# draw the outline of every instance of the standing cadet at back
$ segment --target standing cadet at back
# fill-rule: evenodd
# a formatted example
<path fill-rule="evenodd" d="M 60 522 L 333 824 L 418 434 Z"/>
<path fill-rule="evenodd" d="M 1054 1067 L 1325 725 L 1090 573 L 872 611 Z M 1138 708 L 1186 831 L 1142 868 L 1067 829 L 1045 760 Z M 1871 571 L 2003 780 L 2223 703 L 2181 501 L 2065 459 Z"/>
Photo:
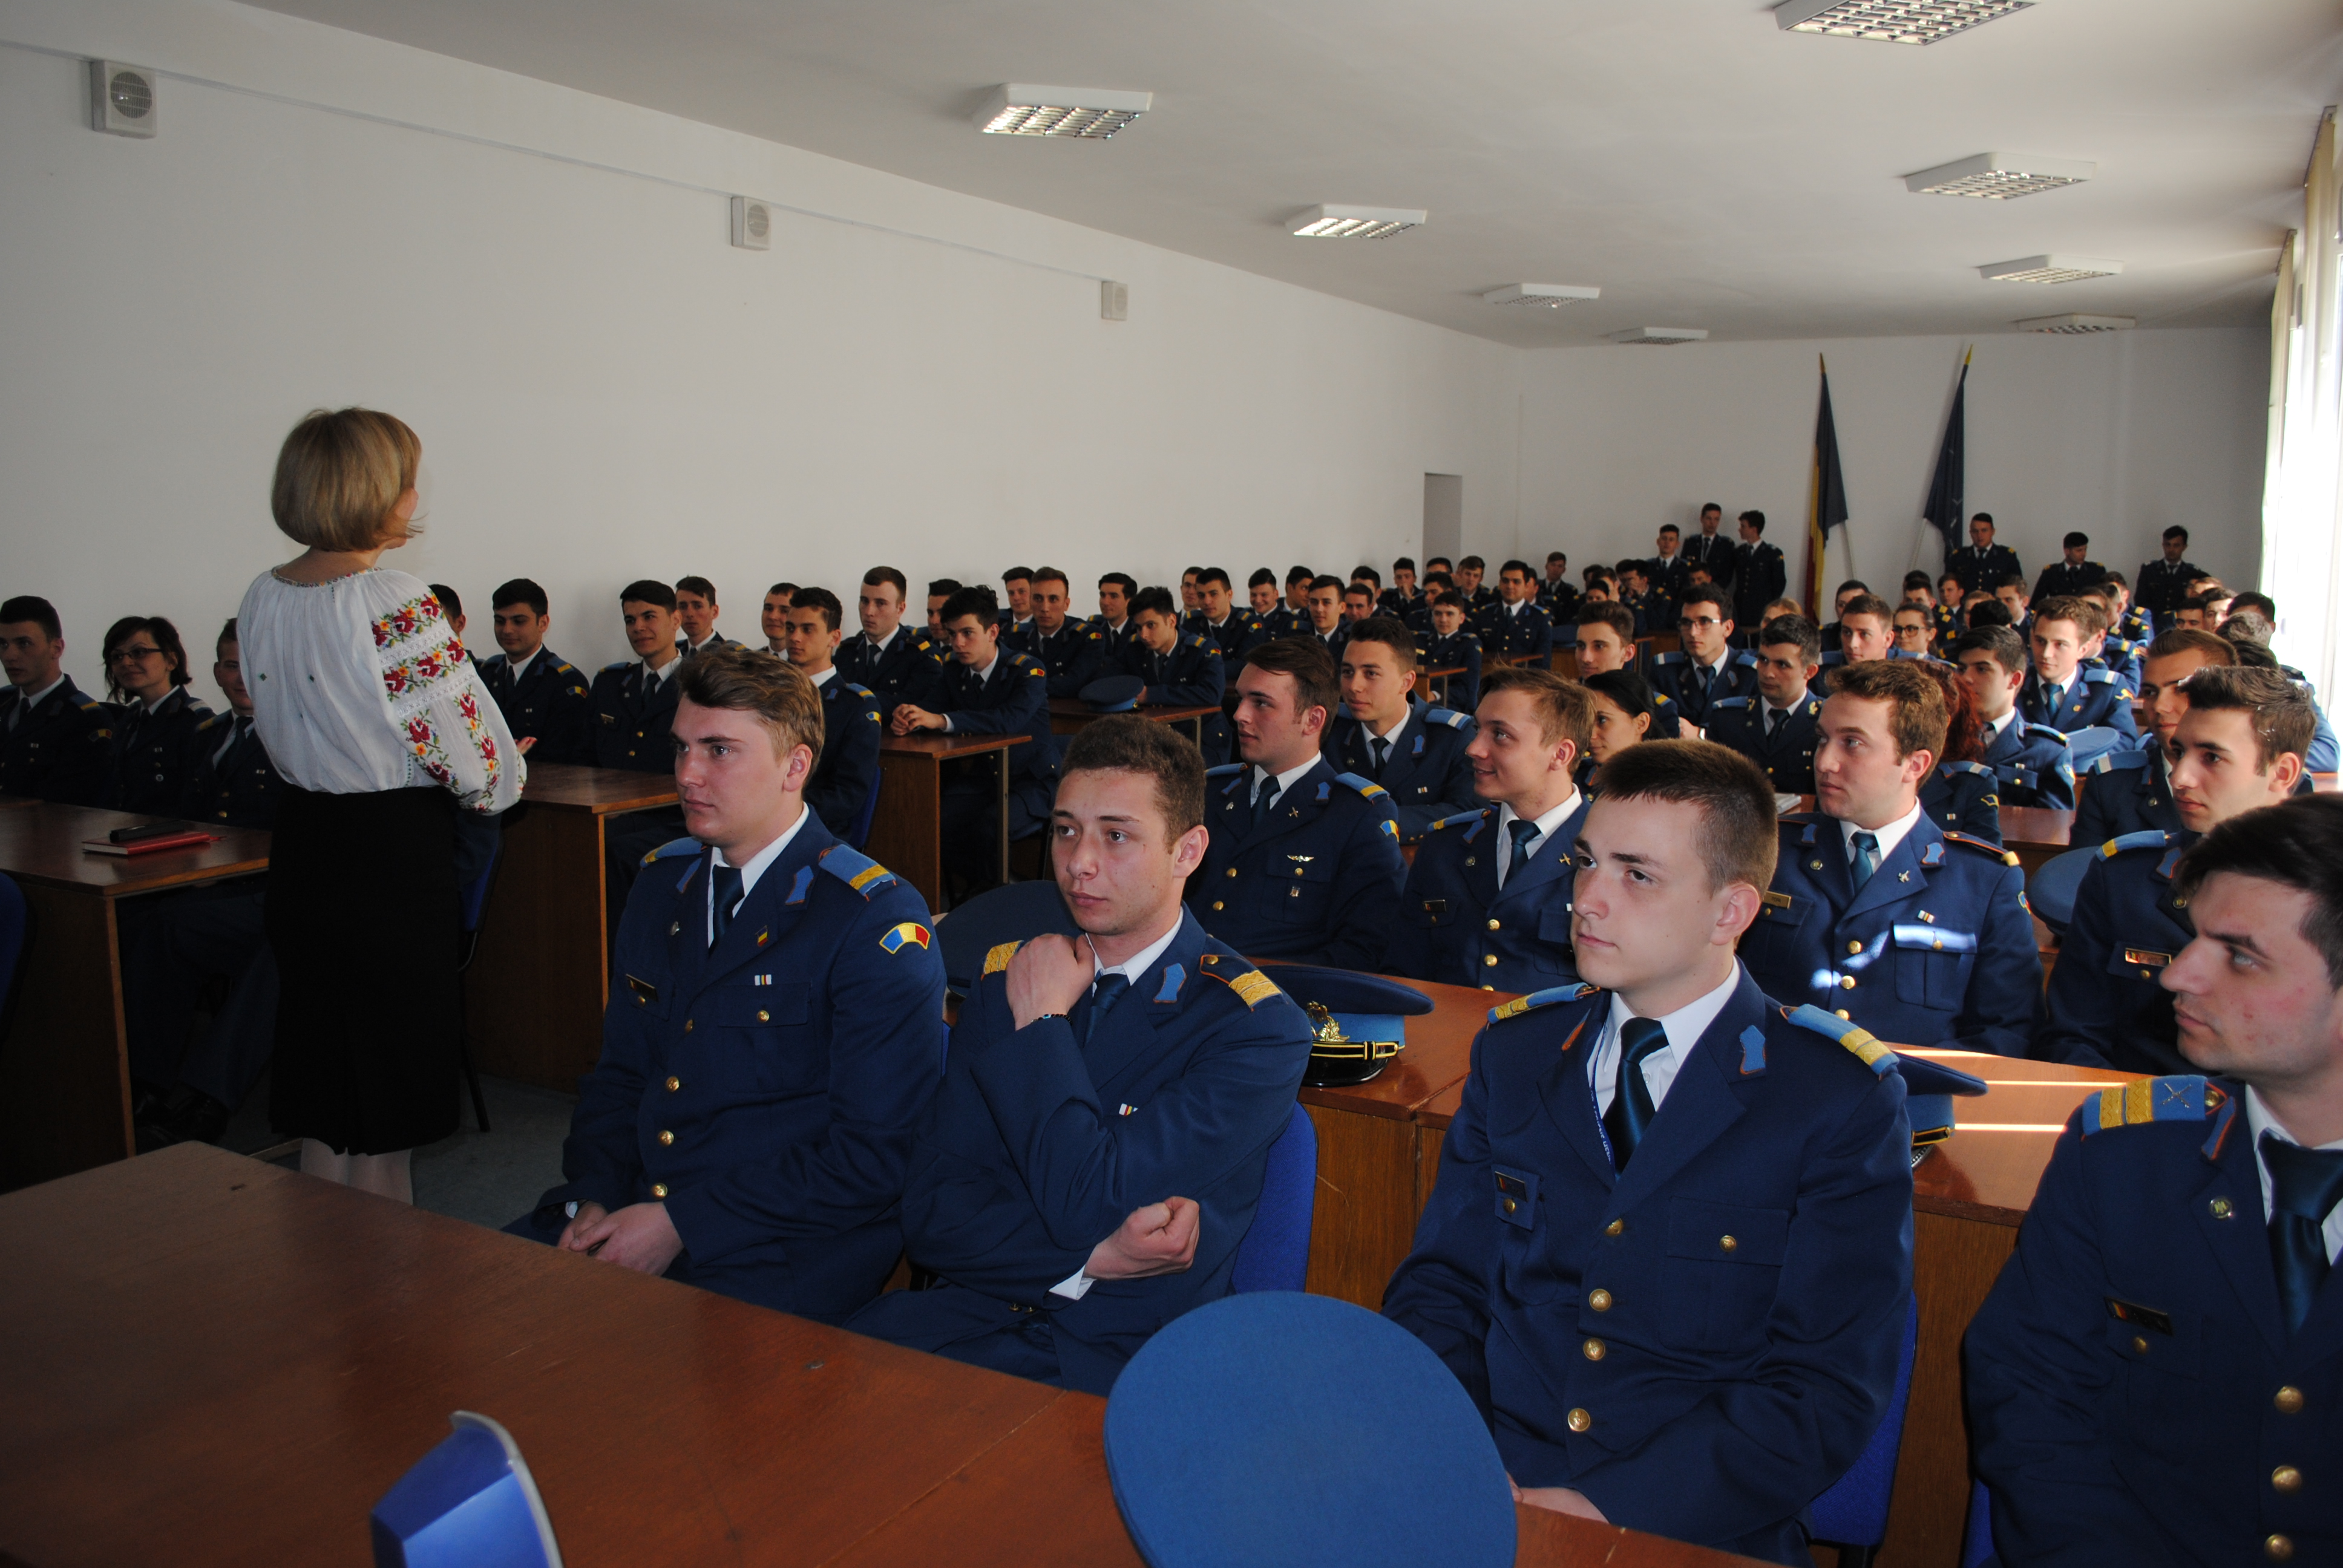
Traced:
<path fill-rule="evenodd" d="M 482 678 L 517 741 L 534 762 L 585 765 L 592 760 L 595 707 L 587 678 L 543 644 L 549 623 L 546 590 L 529 578 L 514 578 L 497 587 L 492 596 L 492 632 L 501 652 L 481 663 Z"/>

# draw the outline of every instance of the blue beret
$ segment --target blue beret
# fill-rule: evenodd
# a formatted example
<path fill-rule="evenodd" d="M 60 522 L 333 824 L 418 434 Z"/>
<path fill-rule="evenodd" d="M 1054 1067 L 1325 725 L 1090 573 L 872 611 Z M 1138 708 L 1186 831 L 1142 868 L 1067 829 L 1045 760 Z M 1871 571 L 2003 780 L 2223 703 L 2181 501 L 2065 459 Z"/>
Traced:
<path fill-rule="evenodd" d="M 1447 1568 L 1508 1568 L 1517 1553 L 1515 1513 L 1503 1463 L 1483 1419 L 1455 1377 L 1421 1340 L 1375 1313 L 1339 1300 L 1294 1292 L 1266 1292 L 1226 1297 L 1174 1320 L 1141 1348 L 1116 1382 L 1105 1413 L 1104 1447 L 1111 1482 L 1131 1539 L 1151 1568 L 1383 1568 L 1438 1562 Z M 1403 1452 L 1403 1463 L 1376 1460 Z"/>
<path fill-rule="evenodd" d="M 1345 1039 L 1314 1043 L 1303 1081 L 1313 1086 L 1349 1085 L 1371 1081 L 1405 1044 L 1404 1017 L 1433 1011 L 1433 1000 L 1413 987 L 1372 975 L 1316 966 L 1281 964 L 1270 970 L 1270 977 L 1301 1006 L 1322 1008 Z"/>
<path fill-rule="evenodd" d="M 1105 712 L 1127 711 L 1135 708 L 1145 687 L 1144 679 L 1136 676 L 1110 676 L 1094 680 L 1081 689 L 1078 696 L 1095 710 Z"/>

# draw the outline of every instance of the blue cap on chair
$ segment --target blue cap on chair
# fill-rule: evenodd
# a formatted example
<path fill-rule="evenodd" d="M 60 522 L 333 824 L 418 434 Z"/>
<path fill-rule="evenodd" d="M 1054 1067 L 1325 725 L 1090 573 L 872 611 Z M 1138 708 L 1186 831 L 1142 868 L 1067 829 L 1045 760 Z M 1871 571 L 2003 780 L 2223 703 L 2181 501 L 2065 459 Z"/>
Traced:
<path fill-rule="evenodd" d="M 529 1471 L 508 1431 L 488 1417 L 460 1410 L 449 1417 L 454 1432 L 417 1462 L 376 1505 L 369 1519 L 376 1568 L 562 1568 L 560 1553 L 547 1513 Z"/>
<path fill-rule="evenodd" d="M 1317 1033 L 1303 1081 L 1312 1086 L 1352 1085 L 1370 1081 L 1405 1047 L 1404 1017 L 1433 1011 L 1433 1000 L 1413 987 L 1370 974 L 1309 965 L 1276 964 L 1262 971 L 1307 1011 Z"/>
<path fill-rule="evenodd" d="M 2066 850 L 2036 868 L 2026 881 L 2026 895 L 2030 910 L 2056 934 L 2063 936 L 2072 919 L 2080 883 L 2091 864 L 2102 855 L 2099 848 L 2095 846 Z"/>
<path fill-rule="evenodd" d="M 1111 1483 L 1131 1537 L 1151 1568 L 1372 1568 L 1437 1563 L 1447 1568 L 1506 1568 L 1516 1556 L 1516 1519 L 1503 1463 L 1482 1417 L 1452 1372 L 1419 1339 L 1375 1313 L 1335 1299 L 1296 1292 L 1269 1292 L 1227 1297 L 1182 1316 L 1154 1334 L 1120 1375 L 1107 1406 L 1103 1443 Z"/>
<path fill-rule="evenodd" d="M 1097 712 L 1118 712 L 1134 709 L 1145 687 L 1144 679 L 1136 676 L 1111 676 L 1093 680 L 1080 690 L 1079 697 Z"/>

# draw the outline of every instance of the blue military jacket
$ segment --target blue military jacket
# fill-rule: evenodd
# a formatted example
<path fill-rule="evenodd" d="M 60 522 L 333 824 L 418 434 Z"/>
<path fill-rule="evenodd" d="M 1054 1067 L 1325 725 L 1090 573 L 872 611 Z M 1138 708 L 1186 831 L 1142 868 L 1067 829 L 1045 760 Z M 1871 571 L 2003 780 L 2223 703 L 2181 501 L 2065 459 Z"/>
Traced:
<path fill-rule="evenodd" d="M 1705 727 L 1712 703 L 1723 699 L 1740 698 L 1759 701 L 1755 654 L 1748 651 L 1728 651 L 1723 669 L 1712 685 L 1706 670 L 1693 664 L 1691 655 L 1682 652 L 1659 653 L 1646 662 L 1646 678 L 1654 695 L 1666 697 L 1677 708 L 1680 722 Z"/>
<path fill-rule="evenodd" d="M 174 814 L 202 822 L 219 822 L 238 828 L 272 829 L 277 803 L 285 787 L 248 719 L 238 727 L 234 715 L 221 714 L 209 717 L 190 739 L 185 770 L 185 790 Z M 458 813 L 458 822 L 472 813 Z"/>
<path fill-rule="evenodd" d="M 1121 674 L 1138 677 L 1146 683 L 1139 700 L 1145 704 L 1179 707 L 1196 707 L 1221 703 L 1228 671 L 1218 644 L 1202 636 L 1182 633 L 1172 652 L 1157 655 L 1135 636 L 1122 645 L 1116 654 L 1116 667 Z"/>
<path fill-rule="evenodd" d="M 1733 583 L 1736 629 L 1745 634 L 1754 634 L 1762 623 L 1764 606 L 1785 594 L 1787 583 L 1785 560 L 1780 548 L 1761 538 L 1754 545 L 1738 545 Z"/>
<path fill-rule="evenodd" d="M 110 809 L 166 817 L 176 814 L 188 784 L 187 771 L 196 734 L 213 718 L 212 711 L 182 686 L 172 689 L 150 712 L 138 701 L 108 705 L 113 738 L 111 777 L 100 802 Z"/>
<path fill-rule="evenodd" d="M 1483 645 L 1479 636 L 1472 629 L 1463 629 L 1444 638 L 1429 630 L 1418 630 L 1416 638 L 1421 662 L 1425 670 L 1461 668 L 1462 673 L 1445 678 L 1444 705 L 1455 710 L 1471 712 L 1477 705 L 1477 695 L 1483 661 Z"/>
<path fill-rule="evenodd" d="M 1765 699 L 1753 689 L 1750 694 L 1721 697 L 1711 703 L 1703 725 L 1706 739 L 1731 748 L 1758 764 L 1777 793 L 1810 796 L 1815 790 L 1813 759 L 1818 744 L 1820 699 L 1809 693 L 1786 711 L 1769 737 L 1764 728 Z"/>
<path fill-rule="evenodd" d="M 880 779 L 880 750 L 885 725 L 876 694 L 836 673 L 820 686 L 825 732 L 819 758 L 805 788 L 804 798 L 835 836 L 850 836 Z"/>
<path fill-rule="evenodd" d="M 1989 598 L 2000 582 L 2009 576 L 2024 576 L 2023 564 L 2014 550 L 2006 545 L 1996 544 L 1985 547 L 1961 546 L 1949 552 L 1944 572 L 1959 581 L 1966 595 L 1982 591 Z"/>
<path fill-rule="evenodd" d="M 2085 1100 L 2058 1140 L 2010 1259 L 1966 1336 L 1965 1378 L 1976 1467 L 1993 1496 L 1993 1542 L 2008 1567 L 2135 1568 L 2147 1563 L 2343 1563 L 2343 1492 L 2334 1470 L 2343 1448 L 2343 1270 L 2329 1275 L 2302 1325 L 2290 1333 L 2280 1311 L 2261 1184 L 2241 1085 L 2188 1076 L 2118 1086 Z M 2275 1483 L 2282 1466 L 2298 1473 L 2286 1490 Z"/>
<path fill-rule="evenodd" d="M 2187 831 L 2172 796 L 2161 748 L 2151 739 L 2140 748 L 2118 748 L 2101 754 L 2084 769 L 2070 839 L 2078 848 L 2150 829 L 2176 834 Z"/>
<path fill-rule="evenodd" d="M 2002 842 L 1998 817 L 1998 779 L 1990 769 L 1978 762 L 1955 761 L 1941 764 L 1923 780 L 1917 796 L 1926 814 L 1943 830 L 1966 833 L 1997 846 Z"/>
<path fill-rule="evenodd" d="M 1411 699 L 1409 718 L 1393 751 L 1379 773 L 1373 766 L 1366 726 L 1344 711 L 1329 727 L 1322 749 L 1326 759 L 1338 771 L 1374 780 L 1389 793 L 1403 843 L 1419 840 L 1441 818 L 1476 806 L 1471 761 L 1464 753 L 1477 731 L 1470 715 Z"/>
<path fill-rule="evenodd" d="M 107 706 L 85 695 L 66 675 L 39 703 L 19 717 L 26 694 L 13 686 L 0 690 L 0 792 L 28 796 L 57 803 L 96 806 L 107 787 L 113 747 L 113 726 Z"/>
<path fill-rule="evenodd" d="M 2173 883 L 2177 862 L 2196 834 L 2150 829 L 2106 841 L 2077 889 L 2073 914 L 2046 987 L 2046 1019 L 2036 1052 L 2046 1059 L 2138 1073 L 2187 1072 L 2191 1065 L 2178 1049 L 2172 998 L 2159 984 L 2162 972 L 2195 937 L 2194 926 Z"/>
<path fill-rule="evenodd" d="M 1270 630 L 1247 608 L 1233 608 L 1217 628 L 1202 612 L 1187 618 L 1182 628 L 1183 633 L 1194 635 L 1212 644 L 1221 653 L 1224 675 L 1232 679 L 1250 652 L 1272 638 Z"/>
<path fill-rule="evenodd" d="M 1103 673 L 1111 661 L 1106 635 L 1090 623 L 1067 617 L 1054 633 L 1043 632 L 1035 619 L 1002 637 L 1002 647 L 1031 657 L 1042 666 L 1047 675 L 1048 698 L 1077 698 L 1082 688 Z"/>
<path fill-rule="evenodd" d="M 1207 775 L 1205 815 L 1210 839 L 1204 863 L 1188 880 L 1186 902 L 1205 929 L 1239 953 L 1370 971 L 1378 970 L 1394 927 L 1405 870 L 1390 796 L 1382 787 L 1357 776 L 1339 773 L 1322 758 L 1276 800 L 1268 816 L 1256 826 L 1252 819 L 1252 767 L 1240 763 L 1212 769 Z"/>
<path fill-rule="evenodd" d="M 1475 618 L 1474 627 L 1487 653 L 1509 656 L 1532 655 L 1542 663 L 1551 653 L 1554 641 L 1554 626 L 1546 611 L 1533 600 L 1515 608 L 1500 601 Z"/>
<path fill-rule="evenodd" d="M 901 623 L 882 654 L 875 654 L 867 633 L 844 638 L 833 659 L 842 676 L 879 696 L 882 713 L 890 715 L 895 708 L 907 703 L 932 711 L 942 711 L 947 655 L 925 628 Z"/>
<path fill-rule="evenodd" d="M 517 682 L 512 676 L 508 656 L 499 653 L 480 663 L 480 674 L 516 740 L 534 738 L 528 755 L 531 762 L 590 765 L 594 759 L 595 706 L 586 677 L 552 650 L 541 646 Z"/>
<path fill-rule="evenodd" d="M 1286 1127 L 1309 1053 L 1312 1030 L 1301 1008 L 1186 912 L 1169 947 L 1091 1029 L 1088 998 L 1071 1014 L 1015 1029 L 1004 972 L 1020 942 L 995 947 L 951 1033 L 949 1071 L 911 1155 L 903 1203 L 905 1242 L 915 1263 L 999 1302 L 1003 1323 L 1018 1310 L 1048 1312 L 1066 1382 L 1101 1394 L 1154 1331 L 1187 1311 L 1228 1293 L 1237 1251 L 1260 1198 L 1269 1148 Z M 1133 1211 L 1176 1194 L 1194 1200 L 1202 1211 L 1196 1258 L 1187 1271 L 1145 1279 L 1098 1282 L 1077 1302 L 1052 1293 Z M 915 1302 L 888 1315 L 894 1329 L 918 1315 Z"/>
<path fill-rule="evenodd" d="M 1500 809 L 1484 807 L 1442 819 L 1419 847 L 1402 894 L 1400 922 L 1383 962 L 1387 972 L 1452 984 L 1520 992 L 1541 991 L 1576 979 L 1571 922 L 1576 841 L 1589 804 L 1584 796 L 1553 834 L 1536 845 L 1527 866 L 1515 866 L 1501 889 L 1496 876 Z"/>
<path fill-rule="evenodd" d="M 671 730 L 679 699 L 680 662 L 672 663 L 648 696 L 643 689 L 649 678 L 642 660 L 628 660 L 607 665 L 596 677 L 590 691 L 593 709 L 592 762 L 598 767 L 670 774 L 675 763 Z"/>
<path fill-rule="evenodd" d="M 1043 667 L 1024 654 L 1000 651 L 988 676 L 954 660 L 938 700 L 954 732 L 967 734 L 1023 734 L 1029 743 L 1010 748 L 1011 792 L 1021 798 L 1036 818 L 1048 818 L 1054 791 L 1057 767 Z"/>
<path fill-rule="evenodd" d="M 2046 807 L 2071 810 L 2075 804 L 2075 775 L 2071 759 L 2071 745 L 2063 732 L 2048 726 L 2031 723 L 2013 712 L 2003 724 L 1987 749 L 1984 760 L 1998 779 L 1999 804 L 2016 807 Z"/>
<path fill-rule="evenodd" d="M 1558 989 L 1499 1006 L 1482 1033 L 1411 1253 L 1390 1282 L 1383 1310 L 1440 1354 L 1486 1415 L 1508 1471 L 1520 1485 L 1577 1488 L 1617 1524 L 1785 1563 L 1805 1563 L 1805 1510 L 1850 1467 L 1881 1420 L 1895 1381 L 1912 1283 L 1911 1176 L 1903 1081 L 1868 1037 L 1850 1034 L 1879 1064 L 1785 1015 L 1745 971 L 1724 1010 L 1688 1053 L 1626 1171 L 1615 1173 L 1588 1073 L 1613 999 L 1592 987 Z"/>
<path fill-rule="evenodd" d="M 708 948 L 709 853 L 687 838 L 655 851 L 632 887 L 618 939 L 599 1062 L 584 1080 L 563 1154 L 564 1183 L 545 1194 L 539 1207 L 589 1201 L 609 1209 L 662 1200 L 686 1249 L 667 1275 L 772 1308 L 834 1321 L 880 1292 L 902 1248 L 898 1206 L 915 1132 L 942 1077 L 944 973 L 922 899 L 889 871 L 837 841 L 817 817 L 809 817 L 743 900 L 714 950 Z"/>
<path fill-rule="evenodd" d="M 2048 711 L 2045 684 L 2030 672 L 2018 696 L 2016 711 L 2030 724 L 2046 726 L 2066 734 L 2088 728 L 2107 727 L 2133 740 L 2137 737 L 2137 726 L 2132 711 L 2133 691 L 2107 668 L 2079 666 L 2064 686 L 2057 712 Z"/>
<path fill-rule="evenodd" d="M 1741 940 L 1741 957 L 1767 995 L 1835 1011 L 1890 1044 L 1947 1047 L 2026 1057 L 2037 1019 L 2042 974 L 2016 857 L 1986 841 L 1941 831 L 1924 812 L 1861 890 L 1855 890 L 1841 823 L 1815 812 L 1784 817 L 1775 874 L 1758 917 Z"/>

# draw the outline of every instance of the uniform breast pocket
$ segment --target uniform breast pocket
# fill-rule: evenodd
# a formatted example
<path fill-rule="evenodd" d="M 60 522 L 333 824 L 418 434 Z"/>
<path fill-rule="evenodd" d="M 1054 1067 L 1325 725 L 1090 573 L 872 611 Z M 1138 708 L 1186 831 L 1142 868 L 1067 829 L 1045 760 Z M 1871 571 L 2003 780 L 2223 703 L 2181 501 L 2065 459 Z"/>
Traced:
<path fill-rule="evenodd" d="M 1665 1317 L 1674 1337 L 1694 1349 L 1729 1350 L 1755 1342 L 1778 1290 L 1779 1272 L 1786 1250 L 1789 1213 L 1784 1211 L 1677 1198 L 1669 1203 L 1665 1277 L 1670 1297 Z"/>
<path fill-rule="evenodd" d="M 719 1054 L 711 1065 L 724 1081 L 739 1090 L 754 1092 L 806 1092 L 821 1089 L 827 1082 L 828 1060 L 813 1030 L 810 988 L 805 985 L 741 986 L 729 988 L 711 997 L 700 1011 L 708 1023 L 717 1026 L 718 1039 L 710 1043 Z"/>
<path fill-rule="evenodd" d="M 1916 923 L 1893 926 L 1896 990 L 1899 1000 L 1939 1011 L 1957 1012 L 1965 995 L 1976 946 L 1975 934 L 1947 930 L 1933 924 Z"/>
<path fill-rule="evenodd" d="M 1423 928 L 1441 928 L 1455 924 L 1460 918 L 1457 900 L 1443 897 L 1419 897 L 1410 901 L 1404 912 L 1411 923 Z"/>
<path fill-rule="evenodd" d="M 1335 862 L 1332 856 L 1323 855 L 1300 859 L 1286 858 L 1272 863 L 1270 875 L 1273 883 L 1282 882 L 1282 892 L 1271 900 L 1277 918 L 1298 924 L 1320 924 L 1325 920 L 1331 900 Z"/>
<path fill-rule="evenodd" d="M 1571 910 L 1564 905 L 1557 905 L 1541 910 L 1536 927 L 1537 947 L 1532 955 L 1533 962 L 1542 970 L 1560 974 L 1574 973 Z"/>
<path fill-rule="evenodd" d="M 1757 965 L 1787 962 L 1794 959 L 1805 939 L 1805 927 L 1814 916 L 1815 906 L 1809 899 L 1768 893 L 1758 915 L 1742 937 L 1741 950 L 1745 961 Z"/>
<path fill-rule="evenodd" d="M 2124 1368 L 2118 1375 L 2126 1422 L 2134 1427 L 2170 1427 L 2201 1422 L 2206 1391 L 2202 1386 L 2202 1319 L 2192 1313 L 2158 1312 L 2109 1298 L 2103 1343 Z"/>

